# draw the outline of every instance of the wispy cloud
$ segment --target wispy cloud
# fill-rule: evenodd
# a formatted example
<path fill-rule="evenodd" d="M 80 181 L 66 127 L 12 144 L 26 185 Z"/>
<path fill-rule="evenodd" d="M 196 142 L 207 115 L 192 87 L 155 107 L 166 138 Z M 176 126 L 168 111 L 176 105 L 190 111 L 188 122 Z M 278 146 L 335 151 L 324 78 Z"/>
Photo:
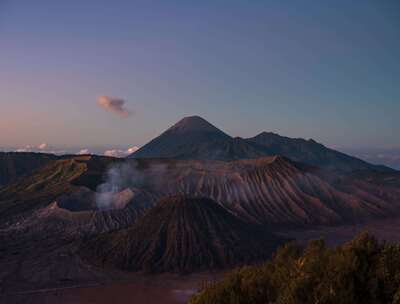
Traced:
<path fill-rule="evenodd" d="M 130 148 L 126 151 L 126 154 L 131 154 L 135 152 L 140 148 L 136 146 L 135 146 Z"/>
<path fill-rule="evenodd" d="M 32 152 L 34 148 L 34 147 L 30 145 L 27 145 L 23 148 L 19 148 L 14 151 L 18 152 Z"/>
<path fill-rule="evenodd" d="M 97 100 L 97 104 L 101 107 L 108 111 L 116 114 L 123 118 L 128 118 L 131 114 L 131 113 L 125 106 L 126 101 L 123 99 L 113 97 L 105 96 L 99 96 Z"/>

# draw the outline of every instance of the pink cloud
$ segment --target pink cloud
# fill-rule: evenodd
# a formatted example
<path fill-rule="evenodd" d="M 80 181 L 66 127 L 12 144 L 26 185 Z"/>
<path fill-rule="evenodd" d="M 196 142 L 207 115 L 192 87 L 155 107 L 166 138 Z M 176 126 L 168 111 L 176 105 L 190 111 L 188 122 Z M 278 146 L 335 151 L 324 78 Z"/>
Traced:
<path fill-rule="evenodd" d="M 48 148 L 48 147 L 47 143 L 44 143 L 40 144 L 37 148 L 40 150 L 44 150 Z"/>
<path fill-rule="evenodd" d="M 135 152 L 139 149 L 137 146 L 136 146 L 129 148 L 126 152 L 126 154 L 131 154 Z"/>
<path fill-rule="evenodd" d="M 97 104 L 101 107 L 108 111 L 116 114 L 123 118 L 127 118 L 131 114 L 129 110 L 125 108 L 125 100 L 118 98 L 111 97 L 107 96 L 99 96 L 97 100 Z"/>

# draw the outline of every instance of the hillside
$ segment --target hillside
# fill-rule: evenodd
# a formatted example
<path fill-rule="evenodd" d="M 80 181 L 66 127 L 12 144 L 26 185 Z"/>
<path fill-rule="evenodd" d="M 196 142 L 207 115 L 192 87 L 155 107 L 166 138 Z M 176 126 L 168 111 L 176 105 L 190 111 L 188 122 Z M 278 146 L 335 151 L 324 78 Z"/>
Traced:
<path fill-rule="evenodd" d="M 82 255 L 87 258 L 89 262 L 114 266 L 128 271 L 175 272 L 182 273 L 214 269 L 221 269 L 262 260 L 269 256 L 276 246 L 283 242 L 266 231 L 262 232 L 259 228 L 242 222 L 214 201 L 206 198 L 194 198 L 179 196 L 163 199 L 132 227 L 103 235 L 84 244 Z"/>
<path fill-rule="evenodd" d="M 57 156 L 50 154 L 36 153 L 4 152 L 0 152 L 0 187 L 14 182 L 17 178 L 28 175 L 38 168 L 48 163 L 53 160 L 57 160 Z"/>
<path fill-rule="evenodd" d="M 97 184 L 101 183 L 104 172 L 113 159 L 100 157 L 84 156 L 74 156 L 64 159 L 50 161 L 45 165 L 31 174 L 21 178 L 17 181 L 0 189 L 0 219 L 5 219 L 31 211 L 48 205 L 61 196 L 70 194 L 79 191 L 79 186 L 84 186 L 88 188 L 96 189 Z"/>
<path fill-rule="evenodd" d="M 289 158 L 295 161 L 315 166 L 334 171 L 341 171 L 348 172 L 358 170 L 374 170 L 386 172 L 395 171 L 384 166 L 373 165 L 359 159 L 331 149 L 311 139 L 307 140 L 300 138 L 292 138 L 281 136 L 277 134 L 269 132 L 263 132 L 254 137 L 246 139 L 247 142 L 256 144 L 264 149 L 265 152 L 272 155 L 281 155 Z"/>
<path fill-rule="evenodd" d="M 230 210 L 242 219 L 251 222 L 261 223 L 275 226 L 296 225 L 334 224 L 346 222 L 362 221 L 399 214 L 400 194 L 400 189 L 385 184 L 377 185 L 366 180 L 359 179 L 355 176 L 329 174 L 328 178 L 320 174 L 318 170 L 295 163 L 283 157 L 265 157 L 263 158 L 228 162 L 218 161 L 171 160 L 153 159 L 140 159 L 130 161 L 135 169 L 136 174 L 140 174 L 140 180 L 132 182 L 131 186 L 145 189 L 160 196 L 181 195 L 193 195 L 211 198 Z"/>

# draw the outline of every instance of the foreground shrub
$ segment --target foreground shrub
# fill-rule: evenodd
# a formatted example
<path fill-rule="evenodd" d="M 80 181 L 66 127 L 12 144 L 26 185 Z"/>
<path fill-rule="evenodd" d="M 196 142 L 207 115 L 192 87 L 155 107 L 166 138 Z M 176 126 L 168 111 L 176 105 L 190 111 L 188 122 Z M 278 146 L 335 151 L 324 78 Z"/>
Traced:
<path fill-rule="evenodd" d="M 400 304 L 400 245 L 380 243 L 368 233 L 363 233 L 347 244 L 332 249 L 325 246 L 324 242 L 320 240 L 310 242 L 305 249 L 293 243 L 285 245 L 277 251 L 272 260 L 261 266 L 254 266 L 241 268 L 232 272 L 222 281 L 205 288 L 191 299 L 190 304 L 265 304 L 269 303 L 286 304 L 382 304 L 390 303 Z"/>

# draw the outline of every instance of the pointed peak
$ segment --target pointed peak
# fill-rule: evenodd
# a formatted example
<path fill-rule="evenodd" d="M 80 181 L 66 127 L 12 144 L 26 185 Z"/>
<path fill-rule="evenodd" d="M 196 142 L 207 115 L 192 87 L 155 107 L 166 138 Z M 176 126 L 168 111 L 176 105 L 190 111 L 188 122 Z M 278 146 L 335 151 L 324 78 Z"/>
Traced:
<path fill-rule="evenodd" d="M 192 116 L 187 116 L 181 119 L 177 124 L 206 124 L 211 125 L 208 121 L 201 117 L 196 115 Z"/>
<path fill-rule="evenodd" d="M 227 136 L 226 134 L 213 125 L 203 118 L 199 116 L 189 116 L 183 118 L 170 128 L 169 127 L 168 131 L 183 132 L 188 132 L 192 131 L 201 132 L 212 132 L 221 133 Z"/>
<path fill-rule="evenodd" d="M 278 134 L 273 132 L 262 131 L 264 132 L 262 132 L 257 135 L 256 134 L 256 138 L 258 136 L 277 136 L 282 137 Z"/>

